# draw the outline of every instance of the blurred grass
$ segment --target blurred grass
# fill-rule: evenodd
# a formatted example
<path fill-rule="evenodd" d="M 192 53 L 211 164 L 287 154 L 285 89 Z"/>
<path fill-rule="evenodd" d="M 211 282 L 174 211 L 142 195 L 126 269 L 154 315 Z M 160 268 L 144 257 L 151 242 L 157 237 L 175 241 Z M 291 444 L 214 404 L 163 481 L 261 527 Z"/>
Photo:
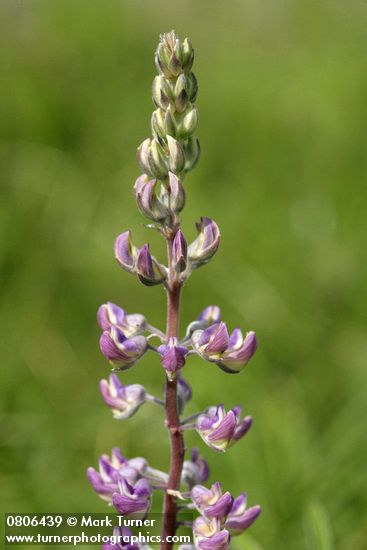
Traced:
<path fill-rule="evenodd" d="M 252 434 L 224 456 L 212 456 L 191 433 L 187 444 L 200 446 L 212 463 L 212 478 L 236 493 L 247 489 L 251 504 L 262 503 L 263 514 L 250 533 L 233 542 L 234 550 L 363 550 L 367 547 L 366 438 L 366 251 L 367 3 L 332 0 L 195 2 L 175 3 L 166 1 L 2 0 L 0 7 L 1 84 L 0 99 L 0 207 L 2 367 L 0 371 L 1 402 L 1 490 L 6 511 L 104 511 L 85 479 L 85 468 L 117 443 L 128 456 L 145 454 L 153 465 L 168 464 L 168 446 L 159 414 L 147 406 L 128 423 L 113 422 L 99 395 L 97 383 L 109 371 L 99 352 L 95 312 L 99 304 L 111 299 L 130 311 L 143 311 L 155 325 L 164 324 L 164 297 L 161 289 L 145 289 L 116 267 L 111 247 L 116 234 L 131 227 L 138 243 L 147 238 L 130 189 L 138 172 L 134 159 L 136 145 L 149 135 L 150 87 L 154 74 L 153 53 L 159 33 L 174 28 L 182 36 L 189 36 L 197 51 L 195 71 L 199 79 L 200 138 L 203 152 L 198 168 L 187 178 L 188 204 L 184 219 L 184 231 L 193 238 L 193 222 L 202 214 L 214 217 L 224 234 L 221 249 L 213 262 L 196 274 L 184 290 L 183 327 L 208 303 L 219 303 L 230 325 L 256 329 L 261 343 L 257 356 L 241 376 L 231 377 L 196 359 L 185 368 L 195 392 L 189 411 L 222 401 L 229 407 L 243 402 L 245 412 L 256 417 Z M 123 375 L 124 380 L 144 382 L 152 393 L 161 391 L 162 373 L 158 364 L 146 357 L 140 365 Z M 156 236 L 150 236 L 156 250 L 164 252 Z"/>

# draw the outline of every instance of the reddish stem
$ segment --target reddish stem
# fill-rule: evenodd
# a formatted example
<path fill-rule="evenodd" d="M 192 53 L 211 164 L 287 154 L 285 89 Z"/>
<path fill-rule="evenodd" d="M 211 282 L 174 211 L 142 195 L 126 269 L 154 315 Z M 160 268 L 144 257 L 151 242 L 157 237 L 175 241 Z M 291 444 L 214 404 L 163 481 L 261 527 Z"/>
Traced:
<path fill-rule="evenodd" d="M 177 403 L 177 380 L 170 381 L 166 379 L 165 401 L 166 421 L 170 436 L 171 457 L 168 484 L 166 489 L 179 490 L 185 451 L 183 435 L 180 429 L 180 422 Z M 179 309 L 181 285 L 175 281 L 174 272 L 172 268 L 172 248 L 173 236 L 167 240 L 169 268 L 169 283 L 167 293 L 167 321 L 166 338 L 174 337 L 178 336 L 179 324 Z M 176 497 L 166 493 L 164 499 L 162 540 L 166 541 L 167 537 L 171 537 L 176 533 L 177 522 L 176 518 L 177 512 Z M 173 546 L 173 542 L 162 542 L 161 546 L 161 550 L 170 550 Z"/>

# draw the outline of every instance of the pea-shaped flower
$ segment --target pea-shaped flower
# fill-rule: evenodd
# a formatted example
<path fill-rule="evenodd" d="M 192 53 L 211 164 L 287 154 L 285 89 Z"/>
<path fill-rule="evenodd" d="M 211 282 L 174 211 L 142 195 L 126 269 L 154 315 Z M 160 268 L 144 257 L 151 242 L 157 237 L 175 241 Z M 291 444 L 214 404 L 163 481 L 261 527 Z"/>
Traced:
<path fill-rule="evenodd" d="M 188 349 L 184 346 L 180 346 L 176 337 L 173 337 L 168 340 L 168 344 L 165 344 L 158 347 L 158 351 L 162 357 L 162 365 L 166 371 L 167 376 L 170 380 L 174 380 L 176 376 L 177 371 L 183 368 L 185 362 L 185 358 L 188 353 Z"/>
<path fill-rule="evenodd" d="M 142 357 L 146 350 L 148 345 L 146 338 L 140 335 L 127 338 L 123 332 L 116 326 L 111 326 L 110 331 L 104 331 L 100 339 L 100 348 L 102 352 L 116 370 L 125 370 L 132 366 L 136 361 Z"/>
<path fill-rule="evenodd" d="M 224 526 L 229 531 L 232 536 L 238 535 L 250 527 L 260 514 L 261 512 L 261 507 L 257 505 L 247 509 L 247 493 L 243 493 L 233 501 L 232 506 L 229 512 Z"/>
<path fill-rule="evenodd" d="M 221 522 L 216 518 L 207 519 L 199 516 L 193 523 L 193 531 L 195 546 L 196 549 L 201 550 L 225 550 L 229 549 L 230 535 L 227 529 L 221 529 Z"/>
<path fill-rule="evenodd" d="M 168 217 L 168 207 L 161 201 L 157 195 L 157 187 L 158 181 L 155 179 L 150 179 L 145 173 L 137 179 L 134 187 L 137 204 L 140 210 L 146 217 L 155 222 L 162 222 Z"/>
<path fill-rule="evenodd" d="M 196 268 L 207 263 L 218 249 L 220 241 L 220 233 L 218 225 L 212 220 L 206 217 L 202 217 L 200 221 L 196 225 L 198 232 L 198 237 L 188 246 L 188 259 L 192 268 Z"/>
<path fill-rule="evenodd" d="M 162 283 L 165 279 L 167 275 L 166 268 L 157 262 L 157 261 L 150 253 L 149 244 L 145 244 L 140 250 L 137 257 L 136 264 L 136 271 L 141 282 L 147 286 L 153 286 Z"/>
<path fill-rule="evenodd" d="M 115 258 L 122 268 L 129 272 L 134 273 L 134 269 L 137 258 L 139 252 L 138 248 L 134 246 L 132 242 L 130 229 L 120 235 L 116 238 L 114 247 L 115 253 Z"/>
<path fill-rule="evenodd" d="M 236 407 L 226 412 L 223 405 L 219 405 L 216 407 L 210 407 L 206 413 L 202 414 L 197 418 L 196 425 L 196 430 L 208 446 L 217 451 L 222 452 L 226 451 L 229 446 L 243 437 L 251 427 L 252 423 L 252 417 L 248 416 L 241 421 L 239 418 L 241 411 L 241 407 Z"/>
<path fill-rule="evenodd" d="M 210 490 L 201 485 L 194 486 L 191 492 L 191 497 L 195 506 L 201 514 L 207 517 L 222 519 L 226 517 L 232 507 L 233 499 L 232 495 L 228 492 L 222 493 L 220 482 L 216 482 L 212 486 Z"/>
<path fill-rule="evenodd" d="M 221 322 L 210 326 L 204 330 L 196 330 L 192 335 L 192 344 L 197 353 L 206 360 L 216 363 L 223 371 L 230 373 L 237 373 L 241 371 L 254 354 L 257 348 L 257 341 L 255 333 L 252 331 L 248 332 L 244 338 L 239 328 L 234 330 L 230 336 L 229 335 L 225 322 Z"/>
<path fill-rule="evenodd" d="M 111 458 L 105 454 L 100 457 L 99 462 L 99 471 L 97 471 L 92 467 L 88 468 L 87 472 L 87 476 L 93 488 L 102 499 L 110 503 L 112 502 L 112 494 L 119 490 L 119 482 L 122 476 L 133 484 L 138 479 L 139 475 L 139 471 L 134 465 L 142 467 L 137 461 L 145 459 L 134 459 L 135 462 L 127 460 L 121 453 L 118 448 L 113 448 Z"/>
<path fill-rule="evenodd" d="M 136 273 L 142 283 L 148 286 L 152 286 L 163 282 L 167 275 L 167 271 L 165 267 L 158 263 L 156 259 L 150 254 L 149 244 L 144 244 L 140 250 L 132 244 L 130 231 L 126 231 L 117 237 L 115 244 L 115 257 L 122 268 L 131 273 Z"/>
<path fill-rule="evenodd" d="M 152 488 L 149 482 L 145 479 L 140 479 L 134 484 L 130 484 L 126 479 L 122 478 L 119 484 L 119 492 L 113 493 L 112 500 L 114 506 L 119 513 L 126 516 L 133 514 L 135 518 L 144 518 L 147 514 L 150 508 L 151 500 Z"/>
<path fill-rule="evenodd" d="M 106 403 L 112 410 L 114 418 L 119 419 L 125 419 L 132 416 L 146 400 L 146 393 L 145 388 L 141 385 L 135 384 L 124 386 L 120 381 L 116 374 L 111 373 L 109 377 L 109 381 L 103 379 L 100 383 L 100 388 L 103 398 Z"/>
<path fill-rule="evenodd" d="M 147 326 L 146 320 L 144 316 L 140 314 L 128 314 L 121 308 L 115 304 L 108 302 L 100 306 L 97 313 L 97 317 L 98 323 L 102 330 L 109 331 L 112 326 L 116 326 L 128 337 L 134 336 L 140 334 L 146 330 Z"/>

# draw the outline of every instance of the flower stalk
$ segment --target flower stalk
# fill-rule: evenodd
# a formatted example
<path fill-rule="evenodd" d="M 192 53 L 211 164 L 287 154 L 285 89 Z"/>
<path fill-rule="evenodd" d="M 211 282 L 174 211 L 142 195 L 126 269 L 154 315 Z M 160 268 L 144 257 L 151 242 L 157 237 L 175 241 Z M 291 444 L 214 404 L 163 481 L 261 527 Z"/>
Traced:
<path fill-rule="evenodd" d="M 188 326 L 180 339 L 180 302 L 183 285 L 196 269 L 208 263 L 217 252 L 220 242 L 220 230 L 215 221 L 204 215 L 196 225 L 198 234 L 192 243 L 188 244 L 180 227 L 180 215 L 185 206 L 186 194 L 182 180 L 198 161 L 200 150 L 198 139 L 193 135 L 199 118 L 195 104 L 198 88 L 192 69 L 195 53 L 187 38 L 182 43 L 174 31 L 161 36 L 155 57 L 158 73 L 153 82 L 152 92 L 155 108 L 151 121 L 152 137 L 144 140 L 137 150 L 137 161 L 143 173 L 136 180 L 134 188 L 138 209 L 150 222 L 148 227 L 156 229 L 166 241 L 167 265 L 162 264 L 152 253 L 148 242 L 139 247 L 134 244 L 130 230 L 122 232 L 115 241 L 115 257 L 119 265 L 146 286 L 162 285 L 166 292 L 167 302 L 166 331 L 155 328 L 140 314 L 129 314 L 115 304 L 108 302 L 99 308 L 97 318 L 102 331 L 100 342 L 101 351 L 111 364 L 113 371 L 108 380 L 103 379 L 100 384 L 101 395 L 117 421 L 133 417 L 146 402 L 154 402 L 163 408 L 170 441 L 170 464 L 168 473 L 153 468 L 144 457 L 125 458 L 116 447 L 110 456 L 102 455 L 99 462 L 99 471 L 89 467 L 88 478 L 96 493 L 122 515 L 147 518 L 156 491 L 164 491 L 161 550 L 173 549 L 172 538 L 181 526 L 192 527 L 193 544 L 181 545 L 177 550 L 227 550 L 232 536 L 239 535 L 255 521 L 261 510 L 258 505 L 248 509 L 246 492 L 235 498 L 228 491 L 223 493 L 220 482 L 216 482 L 208 489 L 202 485 L 210 476 L 209 466 L 196 448 L 192 449 L 189 457 L 185 457 L 184 430 L 193 429 L 210 449 L 223 453 L 246 435 L 252 424 L 252 416 L 241 417 L 241 407 L 236 406 L 226 410 L 223 404 L 209 407 L 194 414 L 182 416 L 192 394 L 191 387 L 181 375 L 187 360 L 194 355 L 218 367 L 227 374 L 239 374 L 258 348 L 254 331 L 243 334 L 239 328 L 229 333 L 218 306 L 208 306 Z M 153 396 L 139 384 L 124 385 L 116 372 L 132 368 L 147 353 L 159 354 L 165 381 L 164 399 Z M 103 545 L 104 550 L 130 548 L 134 550 L 151 550 L 147 544 L 135 543 L 132 532 L 116 529 L 109 543 Z M 200 515 L 191 522 L 180 518 L 180 511 L 195 511 Z M 160 345 L 151 345 L 152 339 L 159 339 Z"/>

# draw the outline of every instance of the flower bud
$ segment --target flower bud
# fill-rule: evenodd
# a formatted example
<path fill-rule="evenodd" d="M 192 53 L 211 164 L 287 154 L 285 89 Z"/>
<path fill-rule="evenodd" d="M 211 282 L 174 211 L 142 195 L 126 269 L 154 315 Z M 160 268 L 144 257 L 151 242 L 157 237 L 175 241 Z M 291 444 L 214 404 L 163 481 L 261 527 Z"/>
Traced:
<path fill-rule="evenodd" d="M 156 106 L 166 110 L 170 104 L 171 91 L 166 79 L 165 80 L 164 76 L 159 75 L 154 78 L 152 86 L 152 94 L 153 100 Z"/>
<path fill-rule="evenodd" d="M 165 111 L 160 108 L 153 112 L 151 122 L 151 124 L 153 131 L 157 136 L 159 140 L 167 141 L 167 134 L 174 136 L 177 134 L 176 128 L 176 124 L 174 116 L 169 105 L 166 111 Z"/>
<path fill-rule="evenodd" d="M 188 39 L 189 38 L 185 38 L 183 42 L 182 53 L 182 66 L 183 68 L 186 73 L 190 71 L 194 60 L 194 51 L 192 46 Z"/>
<path fill-rule="evenodd" d="M 151 256 L 149 248 L 149 244 L 145 244 L 140 250 L 137 258 L 136 265 L 136 271 L 141 282 L 148 286 L 153 286 L 162 283 L 166 277 L 166 272 L 165 268 L 156 261 L 154 257 Z"/>
<path fill-rule="evenodd" d="M 213 305 L 209 306 L 202 311 L 196 320 L 190 323 L 187 327 L 185 337 L 185 341 L 190 338 L 195 331 L 202 330 L 220 322 L 221 316 L 221 312 L 218 306 Z"/>
<path fill-rule="evenodd" d="M 173 30 L 170 33 L 162 34 L 160 38 L 160 42 L 157 49 L 155 59 L 157 68 L 160 73 L 169 79 L 177 77 L 182 71 L 189 72 L 191 69 L 194 57 L 194 52 L 192 46 L 186 38 L 182 44 Z"/>
<path fill-rule="evenodd" d="M 198 321 L 203 322 L 201 323 L 205 324 L 207 328 L 213 324 L 220 322 L 221 318 L 221 311 L 219 307 L 215 305 L 212 305 L 205 308 L 198 317 Z"/>
<path fill-rule="evenodd" d="M 181 182 L 173 172 L 169 172 L 169 192 L 170 190 L 169 199 L 169 204 L 170 208 L 174 213 L 178 213 L 184 208 L 186 199 L 185 195 L 185 191 L 183 186 Z"/>
<path fill-rule="evenodd" d="M 137 179 L 134 187 L 135 191 L 137 204 L 141 212 L 149 219 L 156 222 L 161 222 L 165 220 L 168 214 L 168 209 L 159 199 L 156 194 L 158 180 L 148 180 L 148 176 L 144 174 Z"/>
<path fill-rule="evenodd" d="M 200 153 L 200 147 L 199 140 L 194 136 L 190 136 L 184 146 L 185 164 L 184 170 L 187 172 L 193 169 L 199 159 Z"/>
<path fill-rule="evenodd" d="M 140 407 L 146 401 L 146 393 L 144 387 L 138 384 L 123 386 L 116 374 L 112 373 L 109 377 L 109 382 L 103 379 L 100 383 L 100 391 L 105 402 L 112 410 L 114 418 L 119 419 L 125 419 L 131 417 Z"/>
<path fill-rule="evenodd" d="M 192 396 L 192 391 L 190 386 L 183 378 L 179 377 L 177 381 L 177 390 L 178 406 L 179 414 L 182 414 L 184 407 L 189 400 L 190 402 L 190 400 Z"/>
<path fill-rule="evenodd" d="M 117 237 L 114 248 L 115 252 L 115 257 L 118 262 L 122 268 L 129 272 L 134 272 L 134 267 L 138 254 L 138 249 L 132 244 L 130 231 L 126 231 Z"/>
<path fill-rule="evenodd" d="M 194 269 L 208 262 L 217 250 L 220 242 L 220 233 L 217 224 L 211 219 L 206 217 L 202 217 L 200 222 L 196 224 L 198 232 L 198 237 L 188 246 L 188 259 Z"/>
<path fill-rule="evenodd" d="M 169 152 L 169 170 L 176 174 L 182 172 L 185 166 L 185 157 L 183 148 L 179 142 L 169 135 L 167 135 L 167 140 Z"/>
<path fill-rule="evenodd" d="M 133 514 L 135 519 L 141 519 L 145 518 L 150 508 L 151 500 L 152 488 L 149 482 L 145 479 L 140 479 L 133 485 L 124 479 L 122 478 L 119 486 L 120 492 L 113 493 L 112 500 L 113 504 L 117 511 L 121 514 L 128 517 L 128 516 Z"/>
<path fill-rule="evenodd" d="M 196 78 L 193 73 L 188 74 L 181 74 L 178 78 L 176 82 L 174 91 L 175 99 L 175 108 L 178 113 L 182 113 L 187 107 L 190 102 L 193 103 L 195 100 L 197 95 L 198 87 Z"/>
<path fill-rule="evenodd" d="M 180 135 L 184 137 L 191 135 L 194 131 L 195 130 L 198 123 L 198 112 L 196 108 L 197 107 L 191 106 L 186 112 L 183 119 L 182 123 L 180 127 Z"/>
<path fill-rule="evenodd" d="M 220 482 L 216 482 L 212 486 L 210 490 L 201 485 L 197 485 L 192 488 L 191 495 L 193 503 L 199 512 L 208 518 L 213 517 L 221 520 L 227 516 L 232 506 L 233 498 L 229 492 L 222 494 L 221 486 Z"/>
<path fill-rule="evenodd" d="M 247 493 L 243 493 L 234 500 L 230 511 L 225 522 L 224 526 L 230 533 L 232 537 L 240 534 L 250 527 L 261 513 L 261 507 L 257 505 L 247 509 Z"/>
<path fill-rule="evenodd" d="M 144 173 L 158 179 L 163 179 L 167 177 L 168 173 L 166 162 L 166 156 L 164 151 L 160 144 L 154 139 L 147 138 L 139 147 L 137 151 L 137 161 Z"/>
<path fill-rule="evenodd" d="M 143 336 L 135 336 L 131 338 L 127 338 L 119 328 L 113 325 L 109 331 L 104 331 L 100 339 L 100 347 L 101 351 L 110 362 L 113 367 L 119 370 L 125 370 L 132 366 L 138 359 L 140 359 L 147 349 L 147 339 Z"/>
<path fill-rule="evenodd" d="M 162 357 L 162 365 L 166 371 L 168 379 L 172 381 L 176 378 L 176 374 L 178 370 L 182 369 L 185 364 L 185 358 L 188 353 L 188 349 L 186 347 L 178 345 L 178 340 L 175 336 L 168 339 L 168 344 L 165 344 L 158 347 L 158 351 Z"/>
<path fill-rule="evenodd" d="M 186 268 L 187 260 L 187 243 L 185 238 L 183 234 L 179 228 L 176 234 L 173 241 L 172 252 L 172 263 L 175 270 L 179 273 L 183 272 Z"/>
<path fill-rule="evenodd" d="M 195 448 L 191 450 L 191 460 L 184 461 L 181 479 L 181 482 L 185 485 L 190 489 L 195 485 L 201 484 L 206 481 L 209 477 L 210 470 L 208 464 L 199 453 L 198 449 Z"/>

